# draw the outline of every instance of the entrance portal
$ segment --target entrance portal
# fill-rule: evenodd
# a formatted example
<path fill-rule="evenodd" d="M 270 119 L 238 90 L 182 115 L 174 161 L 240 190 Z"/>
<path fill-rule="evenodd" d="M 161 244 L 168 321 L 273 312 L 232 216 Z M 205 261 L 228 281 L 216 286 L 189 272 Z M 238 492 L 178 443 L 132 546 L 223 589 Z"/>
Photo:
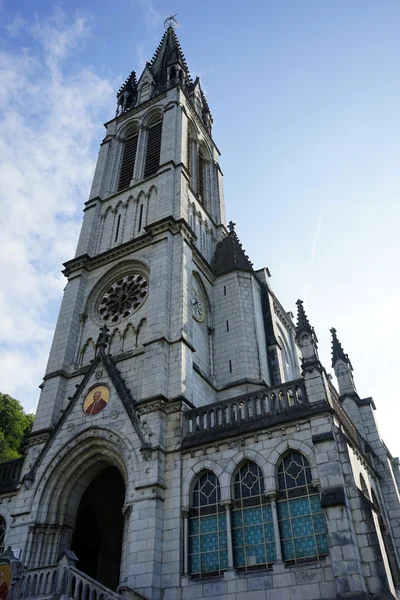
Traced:
<path fill-rule="evenodd" d="M 123 516 L 122 511 L 125 495 L 125 487 L 123 479 L 117 468 L 109 467 L 99 474 L 90 484 L 83 495 L 79 505 L 72 548 L 78 558 L 77 568 L 111 589 L 116 590 L 118 586 L 123 535 Z"/>

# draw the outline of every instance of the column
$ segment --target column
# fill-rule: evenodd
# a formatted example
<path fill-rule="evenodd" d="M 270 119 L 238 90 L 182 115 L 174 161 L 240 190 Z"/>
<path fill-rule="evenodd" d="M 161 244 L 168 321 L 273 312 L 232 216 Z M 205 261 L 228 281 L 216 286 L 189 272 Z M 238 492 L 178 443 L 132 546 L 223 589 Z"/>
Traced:
<path fill-rule="evenodd" d="M 234 567 L 233 549 L 232 528 L 231 512 L 232 508 L 232 503 L 231 499 L 226 501 L 222 502 L 226 512 L 226 518 L 227 540 L 228 564 L 228 569 L 233 569 Z"/>
<path fill-rule="evenodd" d="M 278 518 L 276 502 L 278 498 L 278 494 L 275 490 L 271 492 L 266 492 L 266 497 L 270 500 L 271 504 L 271 508 L 273 524 L 276 552 L 276 562 L 282 562 L 282 553 L 280 539 L 279 525 Z"/>
<path fill-rule="evenodd" d="M 189 508 L 182 509 L 182 513 L 184 529 L 184 567 L 183 574 L 188 576 L 189 572 L 189 520 L 190 512 Z"/>

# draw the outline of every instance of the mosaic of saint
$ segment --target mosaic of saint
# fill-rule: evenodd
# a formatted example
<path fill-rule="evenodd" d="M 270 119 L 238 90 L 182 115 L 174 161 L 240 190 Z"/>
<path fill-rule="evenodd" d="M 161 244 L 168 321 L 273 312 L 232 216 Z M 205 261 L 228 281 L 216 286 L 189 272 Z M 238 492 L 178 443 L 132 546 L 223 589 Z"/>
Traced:
<path fill-rule="evenodd" d="M 101 412 L 105 407 L 109 401 L 110 392 L 108 388 L 104 385 L 99 385 L 92 389 L 86 396 L 83 403 L 83 409 L 86 414 L 90 416 L 93 416 Z"/>
<path fill-rule="evenodd" d="M 12 574 L 10 565 L 6 563 L 0 563 L 0 600 L 7 600 L 11 583 Z"/>

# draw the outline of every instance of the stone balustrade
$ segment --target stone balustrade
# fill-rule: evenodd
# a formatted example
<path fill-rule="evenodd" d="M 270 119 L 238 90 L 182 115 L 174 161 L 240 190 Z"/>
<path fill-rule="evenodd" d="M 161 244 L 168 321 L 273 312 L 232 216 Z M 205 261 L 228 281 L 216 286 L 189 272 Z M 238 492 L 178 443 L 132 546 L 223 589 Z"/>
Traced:
<path fill-rule="evenodd" d="M 184 415 L 183 432 L 183 445 L 191 445 L 195 443 L 228 436 L 233 434 L 252 430 L 278 422 L 288 420 L 300 416 L 309 407 L 303 378 L 276 387 L 233 399 L 218 402 L 186 411 Z"/>

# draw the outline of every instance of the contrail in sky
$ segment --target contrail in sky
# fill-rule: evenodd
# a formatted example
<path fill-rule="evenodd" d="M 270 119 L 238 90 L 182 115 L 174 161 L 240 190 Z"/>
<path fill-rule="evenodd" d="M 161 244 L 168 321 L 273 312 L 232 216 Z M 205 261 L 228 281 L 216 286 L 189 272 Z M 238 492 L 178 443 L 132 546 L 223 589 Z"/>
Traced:
<path fill-rule="evenodd" d="M 310 254 L 308 264 L 306 282 L 304 290 L 304 302 L 307 302 L 308 291 L 311 281 L 312 270 L 314 262 L 315 254 L 318 240 L 322 221 L 323 219 L 323 214 L 321 214 L 318 219 L 318 220 L 313 240 Z"/>

